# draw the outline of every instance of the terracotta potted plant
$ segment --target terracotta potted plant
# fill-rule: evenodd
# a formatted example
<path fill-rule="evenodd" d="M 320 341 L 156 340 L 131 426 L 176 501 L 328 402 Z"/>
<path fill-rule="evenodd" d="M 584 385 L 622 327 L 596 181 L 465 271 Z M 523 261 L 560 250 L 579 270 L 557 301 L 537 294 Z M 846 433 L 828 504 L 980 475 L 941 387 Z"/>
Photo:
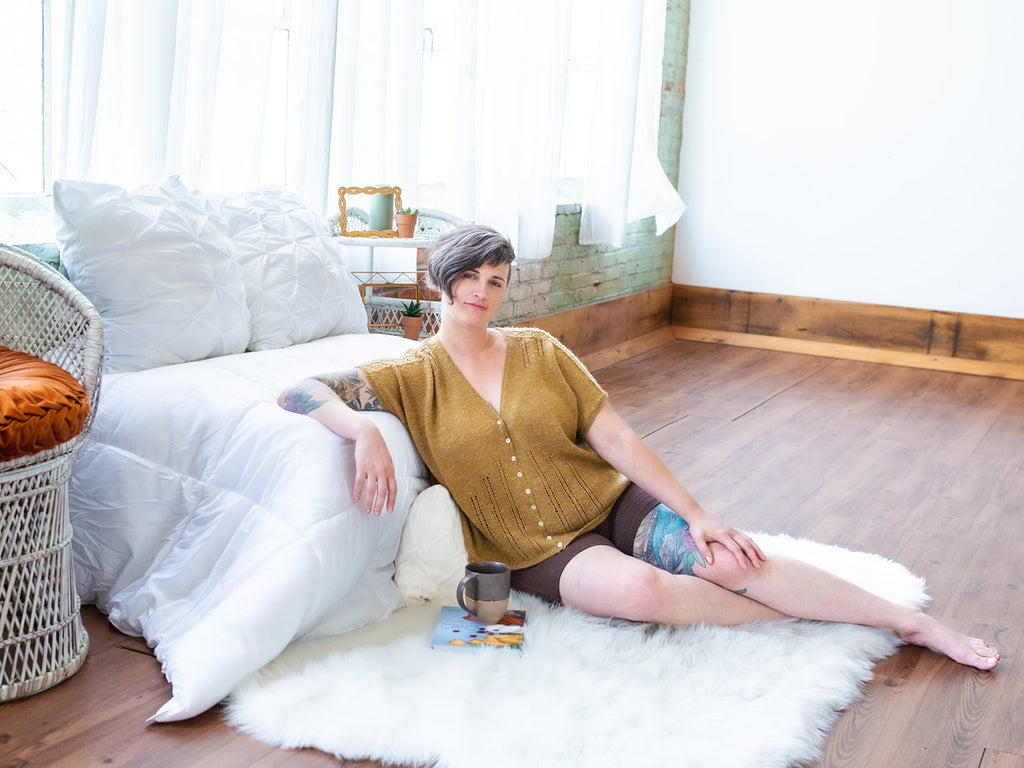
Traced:
<path fill-rule="evenodd" d="M 424 321 L 422 304 L 418 301 L 411 301 L 403 303 L 401 322 L 405 338 L 413 340 L 417 340 L 421 333 Z"/>
<path fill-rule="evenodd" d="M 398 210 L 395 215 L 395 222 L 399 237 L 406 238 L 410 238 L 414 237 L 418 214 L 418 209 L 406 207 Z"/>

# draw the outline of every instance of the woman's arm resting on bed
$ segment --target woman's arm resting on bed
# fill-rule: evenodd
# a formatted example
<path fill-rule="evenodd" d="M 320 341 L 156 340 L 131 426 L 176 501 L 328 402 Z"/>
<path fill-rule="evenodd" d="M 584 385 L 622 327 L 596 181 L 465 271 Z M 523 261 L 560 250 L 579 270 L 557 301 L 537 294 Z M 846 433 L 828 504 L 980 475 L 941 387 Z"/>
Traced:
<path fill-rule="evenodd" d="M 394 509 L 397 486 L 392 458 L 377 426 L 361 412 L 381 410 L 379 402 L 360 371 L 352 370 L 304 379 L 283 391 L 277 401 L 283 409 L 314 418 L 339 436 L 352 440 L 355 444 L 355 473 L 353 485 L 353 499 L 357 501 L 362 498 L 365 512 L 378 515 L 384 510 L 390 513 Z"/>

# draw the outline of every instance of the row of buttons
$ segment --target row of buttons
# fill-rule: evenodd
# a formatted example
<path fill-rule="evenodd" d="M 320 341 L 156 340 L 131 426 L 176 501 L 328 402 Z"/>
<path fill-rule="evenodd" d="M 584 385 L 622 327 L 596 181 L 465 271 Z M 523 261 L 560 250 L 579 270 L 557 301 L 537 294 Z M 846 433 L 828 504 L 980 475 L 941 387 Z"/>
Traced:
<path fill-rule="evenodd" d="M 532 492 L 530 488 L 526 488 L 524 493 L 528 496 L 531 496 Z M 506 432 L 505 442 L 509 445 L 512 443 Z M 499 427 L 503 427 L 503 421 L 499 418 L 496 423 Z M 519 478 L 523 477 L 522 471 L 517 471 L 515 475 Z M 516 462 L 517 458 L 513 453 L 510 458 L 512 462 Z M 537 507 L 535 503 L 530 505 L 531 510 L 536 511 Z M 544 521 L 539 519 L 538 524 L 539 527 L 544 527 Z M 563 543 L 560 541 L 556 543 L 559 549 L 563 547 Z M 552 540 L 552 536 L 550 534 L 545 538 L 549 541 Z"/>

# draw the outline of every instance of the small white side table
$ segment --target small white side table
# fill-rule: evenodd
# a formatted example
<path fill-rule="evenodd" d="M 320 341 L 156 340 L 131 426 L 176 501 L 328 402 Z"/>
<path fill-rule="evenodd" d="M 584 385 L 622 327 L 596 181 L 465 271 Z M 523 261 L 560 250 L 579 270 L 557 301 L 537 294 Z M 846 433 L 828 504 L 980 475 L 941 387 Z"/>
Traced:
<path fill-rule="evenodd" d="M 436 236 L 424 237 L 398 238 L 336 236 L 335 240 L 342 245 L 368 248 L 370 252 L 370 270 L 353 270 L 352 273 L 360 284 L 364 300 L 372 297 L 374 288 L 392 287 L 413 288 L 421 285 L 421 279 L 416 265 L 410 270 L 379 269 L 374 257 L 374 250 L 380 248 L 430 248 Z"/>
<path fill-rule="evenodd" d="M 374 294 L 375 290 L 386 291 L 412 289 L 415 294 L 413 300 L 424 302 L 425 317 L 424 332 L 428 335 L 436 330 L 436 317 L 429 302 L 429 290 L 426 285 L 424 272 L 418 270 L 416 265 L 410 270 L 377 269 L 374 254 L 375 248 L 429 248 L 436 237 L 394 238 L 337 236 L 336 240 L 343 245 L 370 248 L 370 270 L 353 270 L 352 273 L 360 287 L 360 293 L 367 310 L 368 326 L 372 332 L 401 333 L 401 312 L 403 301 Z"/>
<path fill-rule="evenodd" d="M 391 248 L 430 248 L 437 236 L 419 236 L 411 238 L 399 238 L 346 236 L 336 235 L 335 240 L 342 245 L 371 248 L 371 269 L 373 269 L 372 262 L 372 253 L 374 248 L 384 247 Z"/>
<path fill-rule="evenodd" d="M 374 250 L 381 248 L 400 248 L 429 249 L 440 235 L 468 222 L 450 214 L 432 209 L 420 209 L 415 238 L 354 236 L 335 234 L 336 242 L 345 246 L 366 248 L 370 250 L 370 270 L 351 270 L 360 286 L 360 292 L 367 309 L 369 327 L 376 332 L 400 332 L 400 313 L 402 301 L 388 297 L 374 296 L 374 290 L 414 289 L 416 300 L 425 301 L 424 335 L 436 332 L 437 320 L 436 308 L 431 305 L 423 271 L 418 263 L 410 270 L 383 269 L 375 262 Z M 349 229 L 366 229 L 367 219 L 365 212 L 357 208 L 348 208 Z"/>

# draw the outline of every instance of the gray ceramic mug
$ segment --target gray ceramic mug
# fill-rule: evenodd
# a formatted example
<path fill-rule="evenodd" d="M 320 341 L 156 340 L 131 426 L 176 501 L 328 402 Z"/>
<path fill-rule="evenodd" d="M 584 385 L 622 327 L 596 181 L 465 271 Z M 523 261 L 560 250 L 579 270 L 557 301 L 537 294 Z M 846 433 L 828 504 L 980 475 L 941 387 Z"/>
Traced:
<path fill-rule="evenodd" d="M 483 624 L 493 624 L 498 622 L 506 613 L 511 588 L 511 568 L 503 563 L 492 561 L 477 561 L 468 564 L 465 570 L 466 574 L 457 587 L 456 595 L 460 607 L 469 613 L 476 622 Z"/>

